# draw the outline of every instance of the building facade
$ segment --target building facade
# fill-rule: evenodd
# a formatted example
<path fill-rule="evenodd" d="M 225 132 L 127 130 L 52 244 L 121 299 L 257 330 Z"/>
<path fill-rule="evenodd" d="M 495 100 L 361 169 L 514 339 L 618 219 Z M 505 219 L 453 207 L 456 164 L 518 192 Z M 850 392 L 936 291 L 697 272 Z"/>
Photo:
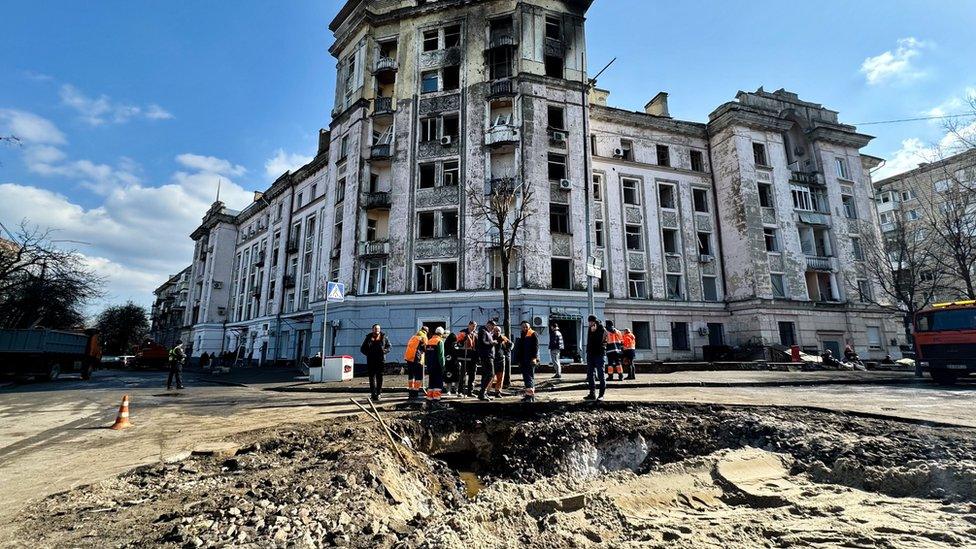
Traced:
<path fill-rule="evenodd" d="M 185 312 L 189 299 L 190 266 L 171 277 L 154 291 L 155 298 L 151 312 L 151 323 L 149 338 L 155 342 L 169 348 L 173 347 L 177 341 L 186 341 L 189 334 L 189 327 L 185 322 Z"/>
<path fill-rule="evenodd" d="M 501 316 L 501 261 L 493 229 L 472 204 L 499 185 L 533 189 L 533 212 L 521 229 L 510 279 L 513 322 L 531 321 L 546 339 L 550 323 L 559 323 L 570 347 L 578 346 L 589 310 L 586 290 L 588 265 L 603 266 L 595 291 L 595 314 L 636 332 L 639 359 L 700 360 L 704 345 L 737 345 L 752 341 L 840 351 L 848 341 L 869 358 L 897 350 L 899 329 L 883 311 L 862 301 L 851 287 L 872 291 L 852 251 L 852 235 L 866 226 L 877 227 L 869 170 L 873 161 L 858 152 L 871 138 L 838 121 L 837 113 L 785 91 L 743 93 L 712 112 L 707 123 L 675 120 L 669 116 L 666 94 L 658 94 L 641 113 L 607 107 L 608 91 L 591 90 L 586 80 L 584 19 L 590 0 L 349 0 L 332 23 L 338 80 L 332 121 L 311 164 L 281 178 L 240 213 L 215 204 L 193 236 L 198 252 L 191 270 L 193 354 L 238 349 L 257 360 L 293 360 L 316 353 L 357 355 L 362 336 L 374 322 L 383 325 L 394 344 L 404 345 L 419 325 L 459 327 Z M 321 289 L 326 279 L 346 284 L 346 301 L 325 306 Z M 590 259 L 585 254 L 588 229 L 593 248 Z"/>

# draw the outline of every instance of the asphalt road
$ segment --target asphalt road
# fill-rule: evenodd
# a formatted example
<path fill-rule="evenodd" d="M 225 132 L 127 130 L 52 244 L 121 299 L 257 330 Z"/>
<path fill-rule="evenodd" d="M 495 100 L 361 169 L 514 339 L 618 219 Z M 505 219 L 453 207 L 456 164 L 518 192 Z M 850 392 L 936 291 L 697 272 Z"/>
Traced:
<path fill-rule="evenodd" d="M 339 414 L 358 413 L 349 397 L 365 398 L 363 392 L 280 391 L 300 383 L 289 374 L 268 379 L 244 377 L 245 385 L 217 384 L 199 374 L 187 373 L 186 391 L 165 391 L 166 372 L 98 371 L 89 383 L 69 375 L 56 381 L 0 386 L 0 524 L 0 541 L 15 515 L 35 501 L 53 493 L 104 480 L 139 465 L 178 458 L 203 443 L 230 438 L 241 432 L 293 423 L 319 420 Z M 833 380 L 852 380 L 840 373 L 801 377 L 774 372 L 754 373 L 702 372 L 645 376 L 656 386 L 626 389 L 611 385 L 608 399 L 632 401 L 675 401 L 784 406 L 808 406 L 976 427 L 976 383 L 966 383 L 950 388 L 939 387 L 926 380 L 917 383 L 906 373 L 900 381 L 889 376 L 866 376 L 865 384 L 825 384 Z M 110 431 L 122 397 L 130 395 L 131 430 Z M 585 393 L 577 390 L 539 393 L 542 399 L 579 400 Z M 763 386 L 722 386 L 714 380 L 752 380 Z M 807 379 L 817 384 L 770 386 L 778 380 Z M 402 401 L 406 396 L 399 392 L 384 401 L 390 403 Z M 347 387 L 363 389 L 361 379 Z M 708 386 L 692 386 L 697 378 Z"/>

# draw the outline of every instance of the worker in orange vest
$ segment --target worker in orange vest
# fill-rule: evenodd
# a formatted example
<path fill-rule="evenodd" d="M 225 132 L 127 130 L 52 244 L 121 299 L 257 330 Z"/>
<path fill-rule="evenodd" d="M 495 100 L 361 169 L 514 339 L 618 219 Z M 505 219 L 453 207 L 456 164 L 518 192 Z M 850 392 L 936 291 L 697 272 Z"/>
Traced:
<path fill-rule="evenodd" d="M 622 335 L 619 330 L 615 329 L 613 322 L 608 319 L 605 324 L 607 333 L 606 337 L 607 371 L 606 369 L 608 379 L 612 379 L 614 373 L 619 374 L 619 380 L 623 380 L 623 367 L 621 363 L 623 348 L 623 340 Z"/>
<path fill-rule="evenodd" d="M 445 361 L 444 342 L 443 338 L 444 334 L 443 328 L 437 327 L 433 336 L 428 339 L 425 346 L 425 365 L 428 371 L 429 379 L 426 394 L 428 404 L 437 405 L 440 401 L 443 390 L 443 377 Z"/>
<path fill-rule="evenodd" d="M 424 357 L 426 348 L 428 327 L 423 326 L 408 342 L 404 358 L 407 365 L 409 400 L 418 401 L 424 375 Z"/>
<path fill-rule="evenodd" d="M 624 329 L 622 334 L 623 346 L 623 364 L 628 372 L 627 380 L 632 380 L 636 379 L 635 370 L 636 344 L 636 339 L 633 333 L 628 329 Z"/>

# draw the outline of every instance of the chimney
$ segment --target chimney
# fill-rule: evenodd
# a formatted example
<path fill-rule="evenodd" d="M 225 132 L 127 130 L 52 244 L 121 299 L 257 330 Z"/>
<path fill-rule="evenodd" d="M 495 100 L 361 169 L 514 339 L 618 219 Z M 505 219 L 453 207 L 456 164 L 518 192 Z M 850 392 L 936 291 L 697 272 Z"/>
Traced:
<path fill-rule="evenodd" d="M 656 116 L 666 117 L 670 118 L 668 106 L 668 93 L 661 91 L 652 100 L 645 105 L 645 113 Z"/>
<path fill-rule="evenodd" d="M 595 88 L 591 88 L 589 95 L 589 101 L 591 105 L 607 106 L 607 101 L 610 94 L 609 90 L 597 88 L 593 87 Z"/>

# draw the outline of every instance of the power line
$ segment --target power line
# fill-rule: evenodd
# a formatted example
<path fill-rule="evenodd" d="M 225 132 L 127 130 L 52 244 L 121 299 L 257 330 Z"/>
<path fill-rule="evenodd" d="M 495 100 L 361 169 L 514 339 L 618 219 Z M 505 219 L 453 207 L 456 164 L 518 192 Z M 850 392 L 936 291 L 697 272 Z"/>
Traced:
<path fill-rule="evenodd" d="M 887 124 L 907 122 L 918 121 L 931 120 L 946 119 L 962 117 L 969 117 L 976 116 L 972 113 L 965 113 L 961 114 L 957 114 L 934 116 L 900 119 L 882 121 L 864 122 L 853 124 L 859 126 L 874 125 Z"/>

